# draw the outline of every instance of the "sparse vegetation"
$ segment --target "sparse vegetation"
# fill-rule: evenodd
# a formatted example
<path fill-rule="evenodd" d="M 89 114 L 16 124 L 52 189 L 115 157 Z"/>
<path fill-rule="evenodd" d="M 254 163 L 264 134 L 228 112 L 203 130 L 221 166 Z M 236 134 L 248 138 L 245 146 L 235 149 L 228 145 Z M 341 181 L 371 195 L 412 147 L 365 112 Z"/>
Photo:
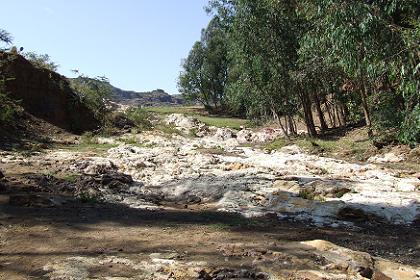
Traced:
<path fill-rule="evenodd" d="M 61 177 L 61 179 L 65 181 L 70 183 L 74 183 L 79 179 L 81 175 L 80 174 L 70 173 L 71 174 L 67 174 Z"/>
<path fill-rule="evenodd" d="M 128 120 L 132 121 L 135 126 L 142 131 L 143 130 L 150 130 L 153 126 L 151 120 L 151 114 L 147 110 L 140 108 L 132 108 L 126 112 L 126 116 Z"/>
<path fill-rule="evenodd" d="M 86 104 L 93 112 L 97 118 L 103 122 L 105 122 L 106 114 L 107 113 L 106 100 L 111 94 L 111 86 L 108 79 L 103 76 L 99 76 L 94 78 L 81 74 L 78 78 L 70 80 L 70 84 L 72 88 L 78 95 L 81 102 Z"/>
<path fill-rule="evenodd" d="M 160 131 L 169 136 L 176 135 L 184 136 L 183 135 L 183 133 L 178 129 L 172 125 L 162 124 L 162 123 L 158 125 L 157 125 L 156 129 L 159 131 Z"/>
<path fill-rule="evenodd" d="M 98 203 L 99 201 L 97 197 L 86 192 L 82 192 L 79 194 L 79 198 L 82 203 L 86 203 L 91 204 Z"/>
<path fill-rule="evenodd" d="M 23 54 L 26 59 L 31 62 L 34 66 L 38 68 L 45 69 L 55 72 L 59 69 L 59 65 L 52 61 L 49 55 L 47 54 L 39 54 L 32 52 L 28 52 Z"/>
<path fill-rule="evenodd" d="M 345 158 L 358 161 L 364 161 L 377 152 L 377 148 L 373 145 L 368 136 L 368 133 L 366 129 L 357 129 L 341 137 L 337 137 L 337 139 L 331 139 L 313 138 L 304 136 L 302 137 L 280 138 L 263 146 L 268 151 L 278 150 L 289 145 L 296 145 L 307 152 L 315 154 L 320 154 L 328 156 Z"/>
<path fill-rule="evenodd" d="M 193 117 L 206 124 L 210 126 L 221 127 L 225 127 L 234 129 L 239 130 L 241 126 L 249 126 L 249 121 L 245 119 L 229 117 L 223 117 L 215 115 L 209 115 L 202 107 L 192 106 L 175 106 L 173 107 L 167 106 L 165 107 L 153 107 L 145 108 L 147 111 L 162 115 L 174 114 L 175 113 L 182 114 Z"/>

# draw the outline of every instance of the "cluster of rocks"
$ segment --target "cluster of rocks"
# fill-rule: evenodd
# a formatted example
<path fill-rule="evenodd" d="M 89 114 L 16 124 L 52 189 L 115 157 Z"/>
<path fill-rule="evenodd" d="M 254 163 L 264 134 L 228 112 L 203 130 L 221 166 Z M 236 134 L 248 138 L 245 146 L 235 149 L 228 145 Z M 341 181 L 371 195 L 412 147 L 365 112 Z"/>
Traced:
<path fill-rule="evenodd" d="M 181 114 L 171 114 L 165 118 L 165 123 L 172 126 L 181 131 L 189 133 L 193 132 L 197 137 L 207 137 L 217 141 L 227 141 L 232 139 L 236 140 L 234 144 L 257 143 L 265 143 L 276 139 L 285 135 L 281 129 L 267 128 L 257 130 L 253 130 L 242 127 L 240 131 L 227 128 L 220 128 L 212 126 L 208 126 L 202 122 L 192 117 L 187 117 Z"/>
<path fill-rule="evenodd" d="M 270 153 L 257 148 L 247 147 L 240 144 L 242 138 L 246 141 L 263 140 L 258 135 L 277 135 L 272 131 L 255 131 L 251 134 L 223 128 L 218 129 L 207 126 L 194 119 L 175 114 L 167 117 L 167 122 L 179 129 L 192 130 L 204 133 L 199 137 L 192 138 L 175 134 L 169 137 L 157 132 L 148 132 L 132 135 L 123 136 L 131 139 L 132 144 L 125 144 L 117 138 L 102 138 L 102 142 L 119 144 L 117 147 L 109 149 L 106 155 L 88 154 L 69 151 L 56 151 L 26 159 L 2 158 L 4 162 L 22 161 L 31 166 L 31 161 L 41 161 L 45 164 L 59 164 L 72 173 L 83 174 L 75 190 L 76 196 L 96 197 L 101 200 L 108 199 L 113 202 L 124 203 L 131 207 L 158 207 L 166 202 L 181 204 L 205 204 L 220 211 L 239 213 L 247 217 L 255 217 L 275 214 L 281 219 L 291 219 L 309 221 L 317 225 L 350 226 L 359 221 L 384 222 L 395 224 L 409 224 L 417 222 L 420 216 L 420 179 L 415 176 L 402 177 L 397 173 L 383 169 L 373 164 L 354 164 L 339 160 L 306 154 L 298 146 L 288 146 Z"/>
<path fill-rule="evenodd" d="M 385 222 L 395 224 L 409 224 L 419 220 L 420 180 L 414 176 L 404 178 L 371 164 L 364 165 L 347 163 L 343 161 L 306 154 L 298 146 L 288 146 L 270 153 L 255 148 L 243 147 L 238 143 L 240 132 L 233 132 L 228 129 L 211 129 L 192 119 L 174 115 L 168 117 L 172 124 L 181 129 L 190 129 L 197 128 L 197 131 L 208 131 L 205 136 L 194 138 L 188 138 L 176 135 L 170 138 L 151 133 L 140 134 L 135 137 L 138 144 L 122 144 L 115 148 L 110 149 L 105 157 L 93 157 L 73 158 L 69 166 L 73 171 L 92 175 L 107 172 L 119 172 L 132 176 L 137 185 L 134 192 L 121 192 L 119 200 L 139 206 L 140 201 L 154 202 L 158 201 L 185 204 L 208 204 L 220 211 L 240 213 L 247 217 L 251 217 L 275 214 L 281 219 L 291 219 L 310 221 L 317 225 L 350 226 L 354 222 L 364 221 L 373 222 Z"/>

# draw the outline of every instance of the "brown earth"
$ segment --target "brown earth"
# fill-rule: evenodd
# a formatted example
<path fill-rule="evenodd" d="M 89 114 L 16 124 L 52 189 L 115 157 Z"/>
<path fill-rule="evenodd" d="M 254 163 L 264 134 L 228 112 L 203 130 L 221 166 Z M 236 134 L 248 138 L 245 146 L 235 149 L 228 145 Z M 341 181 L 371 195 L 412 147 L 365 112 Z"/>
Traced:
<path fill-rule="evenodd" d="M 360 224 L 358 230 L 342 228 L 316 227 L 304 223 L 280 221 L 273 217 L 246 220 L 241 215 L 218 212 L 195 205 L 173 205 L 164 209 L 154 210 L 133 209 L 117 204 L 91 202 L 83 203 L 75 199 L 70 193 L 72 181 L 61 177 L 59 166 L 28 165 L 20 164 L 0 164 L 6 176 L 0 183 L 0 279 L 87 279 L 83 278 L 53 278 L 47 274 L 69 268 L 59 266 L 76 257 L 80 268 L 90 262 L 88 269 L 89 279 L 105 279 L 112 276 L 116 279 L 148 279 L 139 277 L 139 268 L 131 263 L 149 262 L 155 254 L 166 261 L 175 261 L 188 264 L 205 262 L 205 269 L 198 271 L 202 278 L 193 279 L 234 279 L 240 276 L 244 279 L 265 279 L 260 271 L 274 271 L 287 276 L 278 279 L 321 279 L 310 271 L 318 271 L 330 262 L 315 251 L 304 246 L 301 242 L 322 239 L 353 250 L 366 252 L 373 256 L 408 265 L 420 266 L 419 242 L 420 232 L 416 226 L 393 226 L 381 224 Z M 164 279 L 190 279 L 176 270 L 172 276 Z M 336 268 L 332 269 L 347 273 L 348 268 Z"/>
<path fill-rule="evenodd" d="M 0 52 L 0 72 L 2 76 L 6 77 L 6 91 L 11 99 L 15 100 L 29 113 L 38 118 L 42 119 L 63 129 L 78 133 L 88 130 L 92 130 L 97 128 L 99 124 L 92 111 L 87 108 L 72 90 L 69 85 L 67 78 L 49 70 L 36 68 L 28 61 L 22 55 Z"/>

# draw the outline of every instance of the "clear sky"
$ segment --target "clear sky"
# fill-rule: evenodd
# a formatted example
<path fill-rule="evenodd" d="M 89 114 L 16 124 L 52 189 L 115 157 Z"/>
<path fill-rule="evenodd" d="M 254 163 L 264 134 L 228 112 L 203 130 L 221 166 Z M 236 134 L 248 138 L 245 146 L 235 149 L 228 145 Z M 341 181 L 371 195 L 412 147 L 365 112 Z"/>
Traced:
<path fill-rule="evenodd" d="M 207 0 L 0 0 L 1 13 L 0 28 L 6 30 L 13 35 L 16 47 L 24 47 L 24 51 L 33 51 L 41 54 L 48 53 L 53 61 L 60 65 L 59 72 L 69 77 L 74 77 L 70 69 L 78 69 L 82 73 L 92 76 L 104 75 L 109 78 L 112 84 L 123 89 L 141 91 L 146 91 L 161 88 L 172 94 L 177 93 L 176 81 L 180 70 L 181 60 L 186 57 L 194 42 L 200 38 L 201 29 L 207 25 L 209 17 L 204 10 Z"/>

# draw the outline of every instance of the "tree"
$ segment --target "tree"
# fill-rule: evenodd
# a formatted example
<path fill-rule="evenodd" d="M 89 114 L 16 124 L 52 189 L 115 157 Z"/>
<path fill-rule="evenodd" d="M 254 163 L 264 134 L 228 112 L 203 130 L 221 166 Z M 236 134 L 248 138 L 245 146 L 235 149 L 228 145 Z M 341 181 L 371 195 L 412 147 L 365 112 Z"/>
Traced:
<path fill-rule="evenodd" d="M 13 40 L 13 38 L 10 33 L 9 33 L 6 31 L 2 29 L 0 29 L 0 42 L 6 43 L 7 44 L 11 44 Z"/>
<path fill-rule="evenodd" d="M 404 143 L 419 143 L 420 133 L 420 7 L 417 0 L 383 0 L 371 1 L 349 0 L 305 0 L 301 1 L 267 0 L 256 1 L 246 0 L 210 0 L 207 8 L 218 20 L 217 29 L 222 31 L 226 51 L 221 54 L 214 51 L 210 61 L 223 61 L 227 76 L 223 85 L 223 104 L 233 112 L 254 119 L 275 118 L 286 134 L 295 132 L 294 116 L 299 116 L 304 119 L 309 135 L 316 136 L 319 132 L 323 133 L 330 128 L 342 127 L 355 122 L 365 122 L 374 143 L 385 142 L 377 139 L 393 135 L 390 139 L 397 139 Z M 194 45 L 189 57 L 185 62 L 182 83 L 190 96 L 208 101 L 204 106 L 211 106 L 211 91 L 203 90 L 208 88 L 207 77 L 207 42 L 203 39 Z"/>
<path fill-rule="evenodd" d="M 418 102 L 418 77 L 415 70 L 419 60 L 418 55 L 419 38 L 418 33 L 419 6 L 417 1 L 349 1 L 318 0 L 316 1 L 301 1 L 300 11 L 304 18 L 309 22 L 311 27 L 302 38 L 300 51 L 305 62 L 322 57 L 327 66 L 339 66 L 352 86 L 351 91 L 358 94 L 366 123 L 369 128 L 380 134 L 390 128 L 401 129 L 407 114 L 413 110 Z M 407 95 L 411 101 L 407 102 Z M 375 136 L 372 130 L 370 135 Z"/>
<path fill-rule="evenodd" d="M 55 72 L 58 70 L 59 65 L 52 61 L 51 60 L 50 56 L 47 54 L 39 54 L 32 52 L 26 52 L 28 53 L 24 53 L 24 57 L 29 61 L 36 67 L 46 69 Z"/>
<path fill-rule="evenodd" d="M 291 116 L 296 113 L 298 95 L 289 90 L 294 87 L 289 72 L 294 69 L 297 58 L 297 39 L 295 30 L 298 26 L 294 12 L 294 4 L 289 1 L 274 1 L 270 0 L 256 1 L 245 0 L 235 1 L 211 1 L 210 6 L 218 16 L 223 17 L 223 26 L 229 27 L 229 58 L 231 62 L 229 82 L 227 89 L 230 106 L 236 109 L 244 109 L 249 118 L 266 118 L 270 116 L 274 117 L 284 129 L 286 133 L 295 131 Z M 281 117 L 285 118 L 282 124 Z"/>
<path fill-rule="evenodd" d="M 188 100 L 197 101 L 203 104 L 207 110 L 220 112 L 225 109 L 225 91 L 228 75 L 228 64 L 226 42 L 226 35 L 220 24 L 219 17 L 214 17 L 210 22 L 207 28 L 202 31 L 201 40 L 195 43 L 187 58 L 183 63 L 183 70 L 180 75 L 178 83 L 180 91 Z"/>
<path fill-rule="evenodd" d="M 107 111 L 106 103 L 106 99 L 111 95 L 112 91 L 112 87 L 109 82 L 108 78 L 101 76 L 92 78 L 82 74 L 78 77 L 70 80 L 70 85 L 74 91 L 79 97 L 81 102 L 86 104 L 94 113 L 96 118 L 100 120 L 104 121 L 105 115 Z"/>

